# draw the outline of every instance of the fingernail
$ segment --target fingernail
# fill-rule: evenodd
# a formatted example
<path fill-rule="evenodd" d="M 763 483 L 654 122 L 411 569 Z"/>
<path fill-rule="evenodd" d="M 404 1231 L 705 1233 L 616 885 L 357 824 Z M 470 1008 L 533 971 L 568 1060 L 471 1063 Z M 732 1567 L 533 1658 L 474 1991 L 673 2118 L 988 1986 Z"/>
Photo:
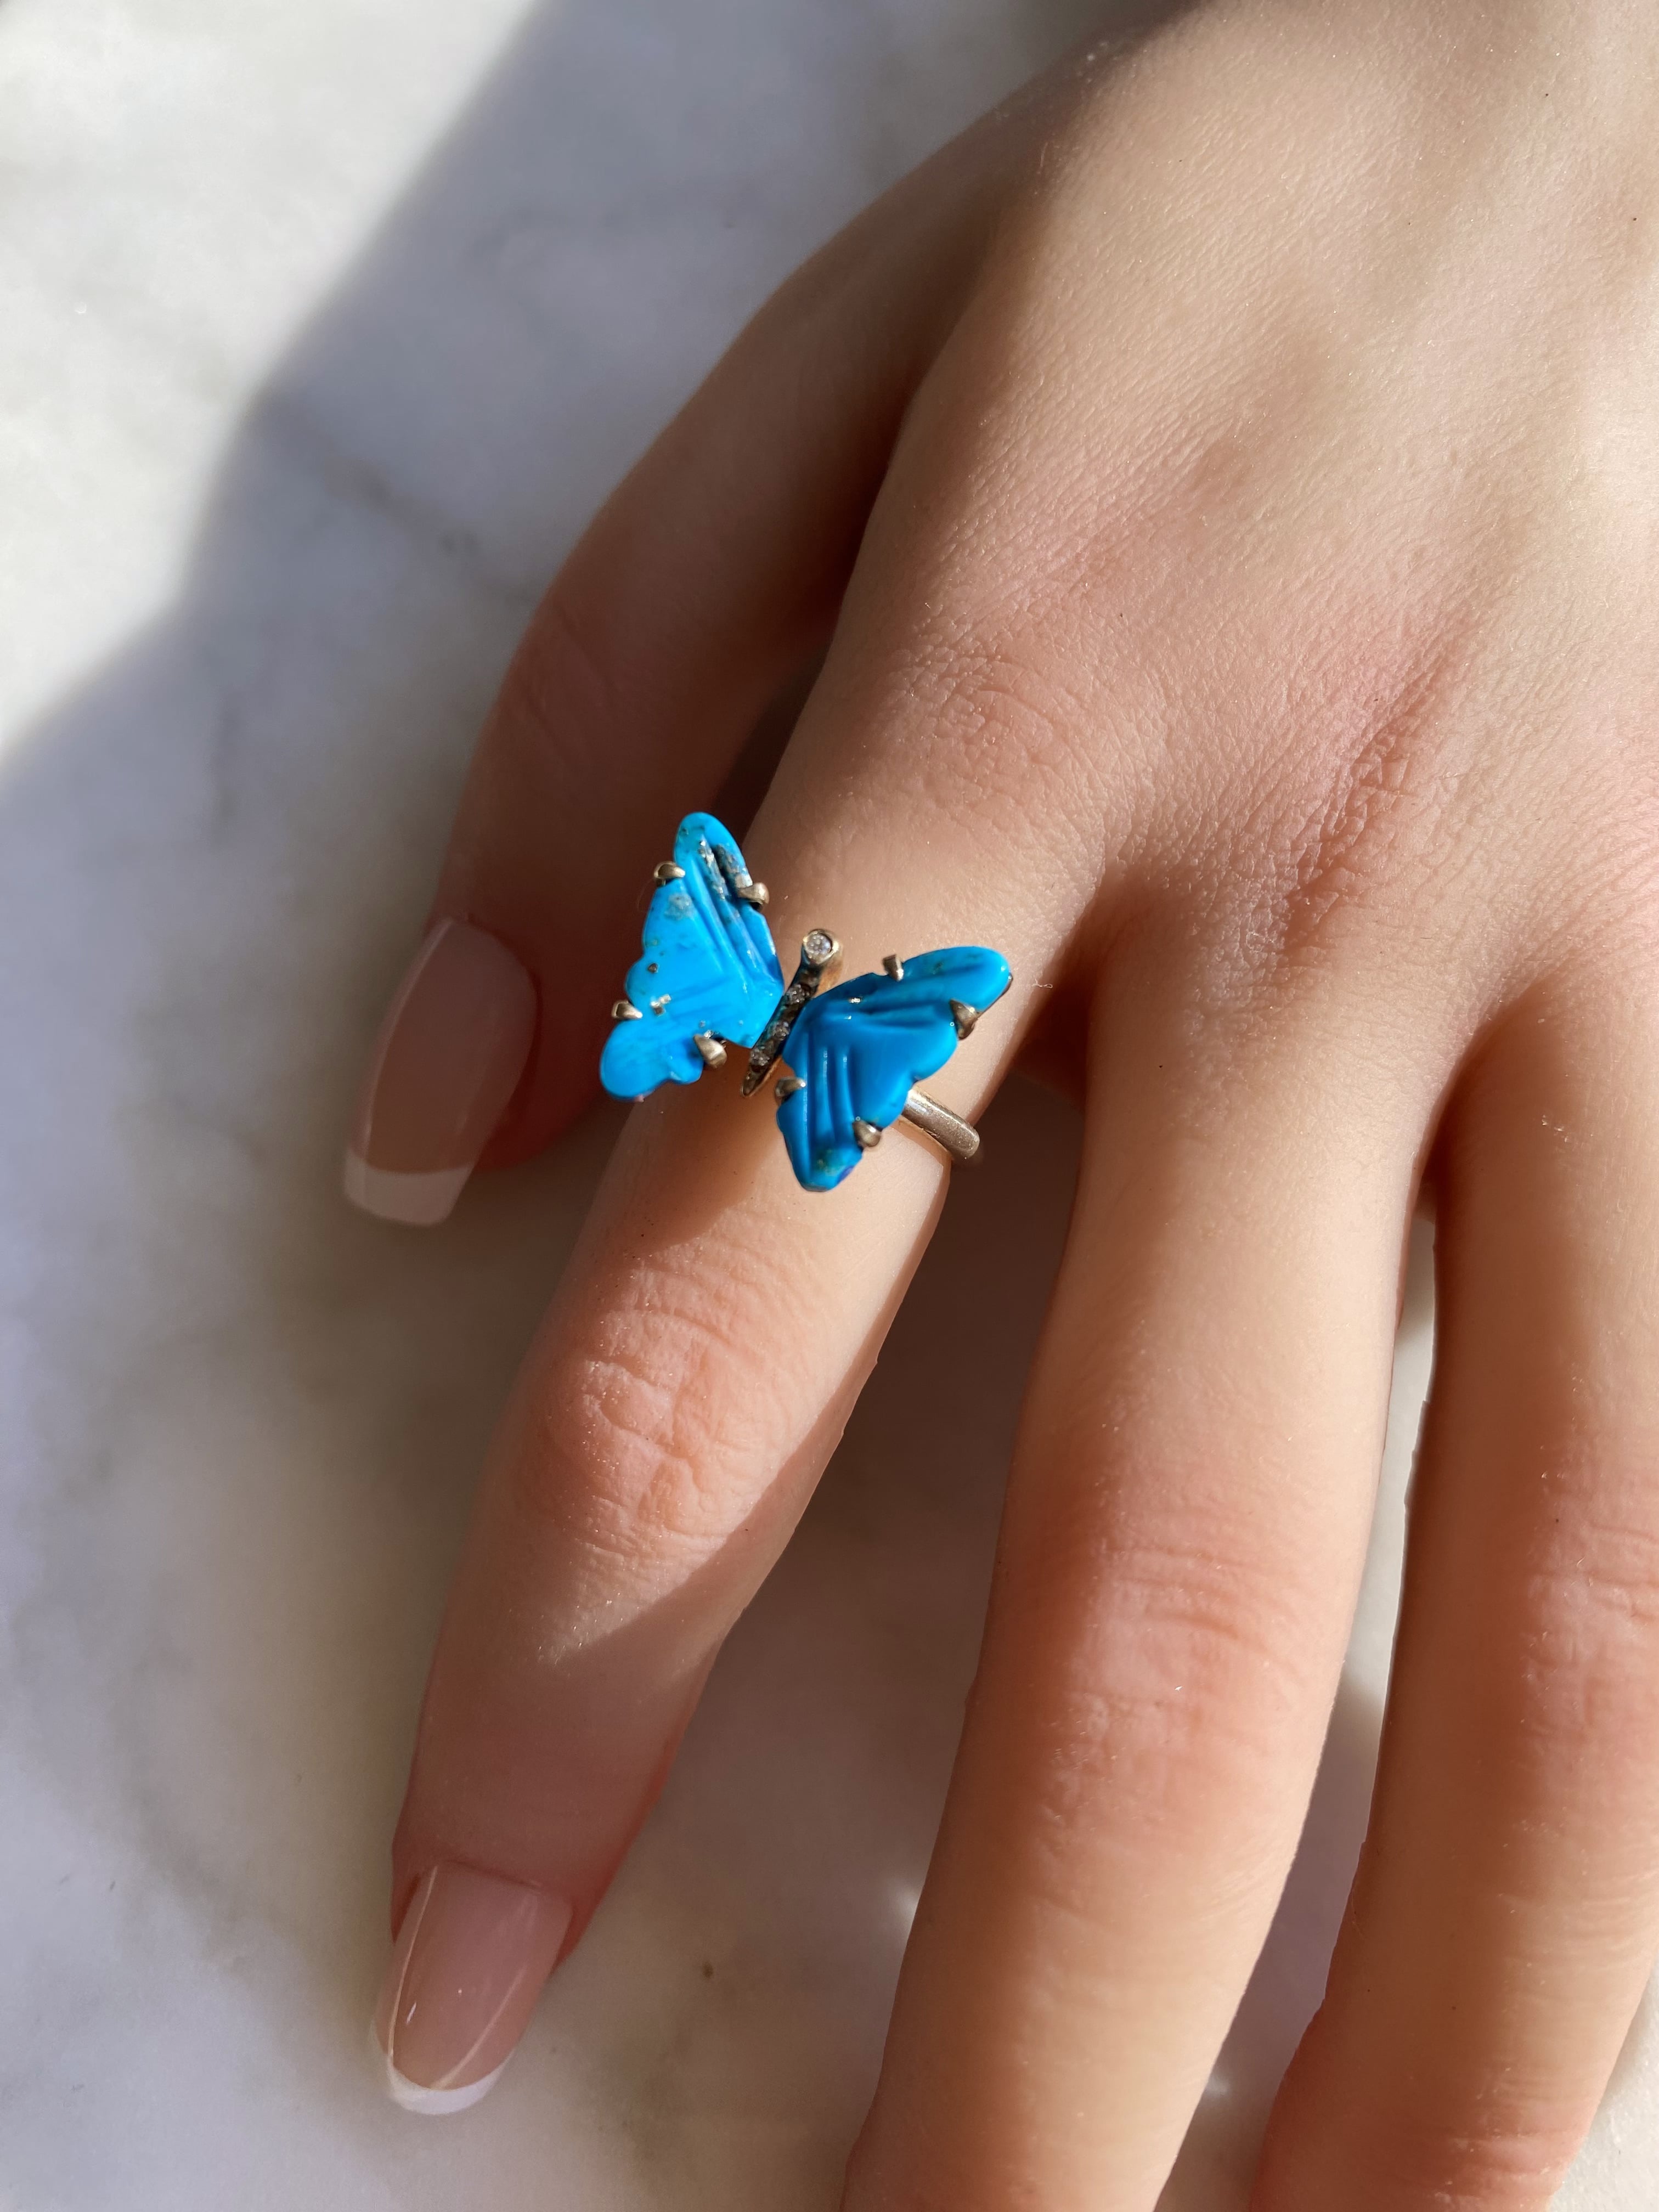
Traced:
<path fill-rule="evenodd" d="M 570 1905 L 543 1891 L 453 1863 L 441 1863 L 424 1875 L 404 1916 L 373 2019 L 372 2037 L 391 2097 L 407 2110 L 432 2116 L 459 2112 L 477 2102 L 493 2087 L 521 2035 L 554 1964 L 571 1917 Z"/>
<path fill-rule="evenodd" d="M 433 1225 L 446 1218 L 513 1097 L 529 1057 L 536 1018 L 536 990 L 526 970 L 499 939 L 470 924 L 444 919 L 429 931 L 396 994 L 382 1024 L 359 1100 L 344 1167 L 344 1193 L 353 1203 L 379 1218 L 413 1225 Z"/>

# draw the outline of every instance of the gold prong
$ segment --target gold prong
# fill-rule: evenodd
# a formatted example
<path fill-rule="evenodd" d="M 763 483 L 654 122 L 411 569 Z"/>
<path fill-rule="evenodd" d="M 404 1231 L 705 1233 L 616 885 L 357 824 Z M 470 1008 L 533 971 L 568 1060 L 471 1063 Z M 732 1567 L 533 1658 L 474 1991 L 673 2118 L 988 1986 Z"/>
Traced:
<path fill-rule="evenodd" d="M 806 1087 L 803 1079 L 787 1074 L 779 1079 L 774 1086 L 774 1096 L 779 1104 L 782 1104 L 790 1097 Z"/>
<path fill-rule="evenodd" d="M 948 1002 L 959 1042 L 967 1039 L 981 1018 L 981 1010 L 958 1000 L 952 999 Z"/>
<path fill-rule="evenodd" d="M 860 1118 L 855 1118 L 853 1122 L 853 1134 L 859 1147 L 864 1151 L 872 1150 L 881 1142 L 882 1132 L 876 1125 Z"/>
<path fill-rule="evenodd" d="M 904 974 L 903 962 L 897 953 L 890 953 L 884 957 L 882 965 L 887 975 L 894 981 L 902 981 Z"/>
<path fill-rule="evenodd" d="M 725 1065 L 727 1057 L 725 1044 L 709 1032 L 696 1033 L 692 1041 L 707 1067 L 716 1068 Z"/>
<path fill-rule="evenodd" d="M 684 877 L 685 870 L 670 860 L 659 864 L 654 872 L 653 880 L 659 885 L 665 885 L 681 879 Z"/>
<path fill-rule="evenodd" d="M 642 1012 L 625 998 L 615 1001 L 611 1011 L 613 1019 L 620 1021 L 643 1018 Z"/>
<path fill-rule="evenodd" d="M 769 894 L 765 884 L 756 881 L 742 864 L 737 853 L 728 847 L 722 846 L 710 848 L 732 895 L 744 902 L 757 907 L 763 907 L 768 903 Z"/>

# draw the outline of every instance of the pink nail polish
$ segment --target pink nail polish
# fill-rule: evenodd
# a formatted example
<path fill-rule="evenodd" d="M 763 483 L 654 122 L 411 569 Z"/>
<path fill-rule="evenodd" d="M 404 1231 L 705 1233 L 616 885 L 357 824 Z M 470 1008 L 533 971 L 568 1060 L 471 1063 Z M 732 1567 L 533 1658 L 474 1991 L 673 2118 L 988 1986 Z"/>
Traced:
<path fill-rule="evenodd" d="M 357 1106 L 344 1171 L 344 1193 L 356 1205 L 383 1218 L 414 1225 L 432 1225 L 446 1218 L 513 1097 L 532 1048 L 537 1009 L 536 989 L 526 970 L 499 939 L 468 923 L 443 919 L 430 930 L 392 1000 L 379 1035 Z"/>
<path fill-rule="evenodd" d="M 535 1888 L 453 1863 L 441 1863 L 424 1875 L 405 1914 L 377 2005 L 372 2033 L 390 2095 L 406 2109 L 430 2116 L 459 2112 L 478 2101 L 493 2087 L 522 2034 L 557 1954 L 572 1916 L 568 1904 Z"/>

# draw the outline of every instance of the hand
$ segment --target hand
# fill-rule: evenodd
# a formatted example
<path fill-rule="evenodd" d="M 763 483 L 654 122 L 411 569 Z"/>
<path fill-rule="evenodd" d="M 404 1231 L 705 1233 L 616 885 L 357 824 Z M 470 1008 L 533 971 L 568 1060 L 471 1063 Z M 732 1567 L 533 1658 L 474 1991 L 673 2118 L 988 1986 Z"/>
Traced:
<path fill-rule="evenodd" d="M 1425 1176 L 1437 1200 L 1440 1339 L 1372 1826 L 1322 2005 L 1279 2098 L 1256 2186 L 1258 2212 L 1542 2207 L 1587 2128 L 1659 1941 L 1659 27 L 1633 3 L 1257 1 L 1200 10 L 1077 59 L 939 155 L 808 264 L 769 306 L 595 521 L 536 617 L 477 754 L 422 951 L 370 1072 L 351 1171 L 360 1197 L 402 1218 L 437 1216 L 478 1158 L 505 1164 L 548 1142 L 584 1104 L 649 875 L 681 813 L 714 802 L 763 703 L 834 629 L 826 659 L 746 843 L 787 960 L 806 926 L 833 923 L 855 969 L 892 951 L 977 940 L 1009 956 L 1014 994 L 932 1087 L 972 1115 L 1022 1042 L 1075 1073 L 1087 1109 L 1077 1207 L 1012 1468 L 981 1666 L 847 2204 L 854 2212 L 1150 2212 L 1266 1931 L 1296 1840 L 1344 1647 L 1378 1464 L 1405 1231 Z M 946 1172 L 926 1145 L 896 1135 L 830 1198 L 798 1189 L 765 1109 L 738 1109 L 728 1073 L 635 1109 L 501 1428 L 435 1656 L 394 1859 L 397 1950 L 379 2021 L 402 2094 L 432 2109 L 476 2094 L 510 2051 L 544 1975 L 577 1939 L 652 1800 L 722 1638 L 775 1558 L 826 1460 L 938 1214 Z"/>

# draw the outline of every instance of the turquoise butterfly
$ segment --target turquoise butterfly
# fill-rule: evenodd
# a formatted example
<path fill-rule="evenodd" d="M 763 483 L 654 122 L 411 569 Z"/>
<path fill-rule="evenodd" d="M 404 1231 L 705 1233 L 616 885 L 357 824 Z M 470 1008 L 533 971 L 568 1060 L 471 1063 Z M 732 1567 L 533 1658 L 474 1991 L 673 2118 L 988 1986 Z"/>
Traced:
<path fill-rule="evenodd" d="M 912 1087 L 942 1067 L 981 1012 L 1006 992 L 1012 977 L 1002 955 L 983 947 L 968 946 L 932 951 L 895 964 L 895 970 L 863 974 L 809 1001 L 796 1019 L 783 1052 L 794 1079 L 781 1084 L 778 1123 L 798 1179 L 807 1188 L 828 1191 L 846 1179 L 878 1133 L 903 1115 Z"/>
<path fill-rule="evenodd" d="M 678 826 L 672 861 L 661 867 L 644 923 L 641 957 L 632 965 L 599 1065 L 603 1085 L 616 1096 L 641 1098 L 666 1081 L 693 1082 L 733 1043 L 750 1052 L 749 1091 L 781 1057 L 792 1071 L 777 1084 L 778 1121 L 796 1177 L 808 1189 L 828 1191 L 842 1182 L 883 1131 L 906 1112 L 913 1086 L 943 1066 L 982 1012 L 1009 988 L 1008 963 L 990 949 L 969 945 L 929 952 L 817 994 L 818 974 L 836 949 L 825 932 L 810 933 L 796 978 L 787 987 L 762 908 L 766 894 L 751 878 L 734 837 L 712 815 L 691 814 Z"/>
<path fill-rule="evenodd" d="M 766 1027 L 784 992 L 784 981 L 769 930 L 759 909 L 766 894 L 749 875 L 734 838 L 713 816 L 694 812 L 681 823 L 674 838 L 673 860 L 661 867 L 643 927 L 641 956 L 627 972 L 624 997 L 614 1009 L 618 1018 L 601 1055 L 600 1077 L 605 1090 L 620 1097 L 642 1098 L 669 1080 L 689 1084 L 724 1057 L 718 1040 L 752 1048 Z"/>

